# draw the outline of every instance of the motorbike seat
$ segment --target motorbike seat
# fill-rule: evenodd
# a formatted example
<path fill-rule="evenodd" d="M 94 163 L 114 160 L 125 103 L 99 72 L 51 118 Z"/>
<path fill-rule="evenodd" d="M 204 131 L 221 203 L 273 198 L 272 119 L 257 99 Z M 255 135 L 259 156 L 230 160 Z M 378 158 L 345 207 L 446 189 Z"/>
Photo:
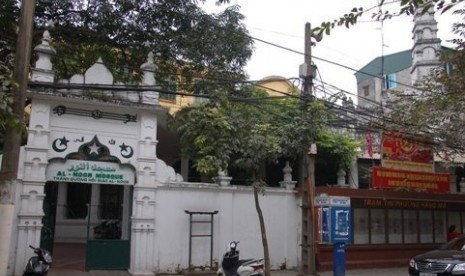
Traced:
<path fill-rule="evenodd" d="M 255 261 L 255 259 L 242 259 L 237 262 L 239 262 L 239 266 L 240 265 L 250 262 Z"/>

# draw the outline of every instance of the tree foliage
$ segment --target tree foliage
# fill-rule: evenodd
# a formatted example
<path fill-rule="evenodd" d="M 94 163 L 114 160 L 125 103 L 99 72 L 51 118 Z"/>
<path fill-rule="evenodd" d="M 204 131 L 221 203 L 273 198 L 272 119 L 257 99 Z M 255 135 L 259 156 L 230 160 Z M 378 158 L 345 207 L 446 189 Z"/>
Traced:
<path fill-rule="evenodd" d="M 464 39 L 465 35 L 465 26 L 464 22 L 454 23 L 453 30 L 459 37 L 453 40 L 457 48 L 451 50 L 446 50 L 441 53 L 440 60 L 446 65 L 432 71 L 428 77 L 414 89 L 410 89 L 407 91 L 400 91 L 396 93 L 394 109 L 391 114 L 395 121 L 399 121 L 404 122 L 403 127 L 404 132 L 411 133 L 420 133 L 435 142 L 436 150 L 444 154 L 465 153 L 465 43 Z M 465 17 L 465 8 L 455 12 Z"/>
<path fill-rule="evenodd" d="M 18 86 L 11 77 L 10 72 L 6 66 L 0 63 L 0 133 L 4 133 L 6 127 L 12 127 L 20 131 L 22 128 L 15 116 L 13 114 L 12 108 L 11 106 L 12 102 L 12 98 L 11 91 L 14 86 Z M 0 135 L 0 143 L 4 142 L 3 141 L 3 135 Z"/>
<path fill-rule="evenodd" d="M 362 16 L 368 14 L 374 19 L 379 20 L 391 19 L 393 17 L 405 14 L 412 15 L 419 9 L 422 14 L 433 7 L 442 12 L 443 13 L 454 7 L 464 0 L 404 0 L 398 1 L 400 4 L 398 11 L 391 12 L 388 10 L 383 11 L 381 8 L 389 3 L 385 0 L 381 0 L 378 5 L 367 9 L 363 7 L 355 7 L 349 12 L 336 19 L 322 22 L 319 26 L 314 28 L 313 31 L 316 36 L 330 35 L 332 29 L 341 26 L 349 28 L 357 23 Z"/>
<path fill-rule="evenodd" d="M 16 39 L 16 21 L 19 16 L 19 10 L 14 0 L 4 0 L 0 6 L 0 33 L 2 34 L 0 37 L 0 149 L 3 149 L 4 136 L 6 128 L 10 127 L 18 131 L 25 131 L 25 126 L 20 121 L 17 116 L 13 115 L 12 104 L 13 98 L 11 93 L 13 89 L 18 84 L 13 80 L 12 76 L 14 61 L 14 55 Z M 26 139 L 24 135 L 22 139 Z"/>
<path fill-rule="evenodd" d="M 361 141 L 356 140 L 350 137 L 348 134 L 336 132 L 328 130 L 322 130 L 319 134 L 316 140 L 318 147 L 318 155 L 320 159 L 322 158 L 329 160 L 337 160 L 337 169 L 342 169 L 348 171 L 357 157 L 357 153 L 361 146 Z"/>
<path fill-rule="evenodd" d="M 0 56 L 1 74 L 8 74 L 12 71 L 14 59 L 14 54 L 16 39 L 16 31 L 17 25 L 16 23 L 19 17 L 19 10 L 15 3 L 17 1 L 11 0 L 4 0 L 0 6 L 0 31 L 2 34 L 0 37 Z"/>
<path fill-rule="evenodd" d="M 196 5 L 197 1 L 175 0 L 157 1 L 153 0 L 135 1 L 120 0 L 116 1 L 95 0 L 91 1 L 65 1 L 59 0 L 51 1 L 39 0 L 39 7 L 36 13 L 38 22 L 54 22 L 55 26 L 53 35 L 60 46 L 57 50 L 58 58 L 65 61 L 59 71 L 66 77 L 91 65 L 100 55 L 107 64 L 113 64 L 112 71 L 123 78 L 138 77 L 138 67 L 145 61 L 147 53 L 151 51 L 157 55 L 157 61 L 161 75 L 166 77 L 178 75 L 180 69 L 185 80 L 191 80 L 193 75 L 202 73 L 203 77 L 227 79 L 244 75 L 242 69 L 251 55 L 252 40 L 247 36 L 247 30 L 241 22 L 243 18 L 236 5 L 217 15 L 207 15 Z"/>
<path fill-rule="evenodd" d="M 147 54 L 151 51 L 156 55 L 160 81 L 182 75 L 184 81 L 190 81 L 195 75 L 198 79 L 200 74 L 206 79 L 240 79 L 245 77 L 243 69 L 253 50 L 253 42 L 242 22 L 243 16 L 239 11 L 238 6 L 232 6 L 217 14 L 206 14 L 198 5 L 202 1 L 192 0 L 118 0 L 114 1 L 100 0 L 37 0 L 35 11 L 36 45 L 40 40 L 44 28 L 51 29 L 53 44 L 57 51 L 54 62 L 57 78 L 68 78 L 74 74 L 82 73 L 100 57 L 108 65 L 118 81 L 128 82 L 140 80 L 139 66 L 146 61 Z M 15 27 L 19 15 L 17 0 L 5 0 L 2 4 L 2 25 Z M 11 46 L 15 40 L 15 28 L 4 33 Z M 228 1 L 216 1 L 220 4 Z"/>
<path fill-rule="evenodd" d="M 264 91 L 247 85 L 231 92 L 221 90 L 215 92 L 208 102 L 183 108 L 174 117 L 170 123 L 180 136 L 183 154 L 192 161 L 199 172 L 205 175 L 214 176 L 219 170 L 226 171 L 233 168 L 248 171 L 248 176 L 256 180 L 264 178 L 263 169 L 266 162 L 275 162 L 279 159 L 285 159 L 291 161 L 297 161 L 302 154 L 307 152 L 312 141 L 317 144 L 319 155 L 331 162 L 337 163 L 338 168 L 348 169 L 355 159 L 360 143 L 347 136 L 328 128 L 328 121 L 335 116 L 328 109 L 324 101 L 316 100 L 312 101 L 306 109 L 302 110 L 302 101 L 297 95 L 297 90 L 293 97 L 273 99 Z"/>
<path fill-rule="evenodd" d="M 182 80 L 184 90 L 196 92 L 192 80 L 202 78 L 204 82 L 213 82 L 245 79 L 243 68 L 253 51 L 253 42 L 242 22 L 243 18 L 237 5 L 230 7 L 218 14 L 210 15 L 202 11 L 198 4 L 204 0 L 189 0 L 118 0 L 114 1 L 100 0 L 36 0 L 35 21 L 33 45 L 38 45 L 45 29 L 50 29 L 52 37 L 52 44 L 58 51 L 53 61 L 56 79 L 66 79 L 75 74 L 81 74 L 101 57 L 115 77 L 116 81 L 126 83 L 139 83 L 141 75 L 139 66 L 144 63 L 149 52 L 155 53 L 158 67 L 156 77 L 160 85 L 169 84 L 174 80 Z M 3 0 L 0 6 L 0 44 L 1 92 L 10 86 L 17 38 L 17 31 L 20 12 L 20 0 Z M 0 108 L 9 101 L 7 96 L 2 94 L 0 101 Z M 229 0 L 218 0 L 218 4 L 227 3 Z M 0 126 L 9 122 L 1 121 Z M 0 119 L 7 119 L 3 115 Z M 31 63 L 35 60 L 33 56 Z"/>
<path fill-rule="evenodd" d="M 284 99 L 270 99 L 263 90 L 258 90 L 250 86 L 247 86 L 233 93 L 218 92 L 206 103 L 185 108 L 175 115 L 173 124 L 181 138 L 183 153 L 194 161 L 199 171 L 206 174 L 211 173 L 216 173 L 218 169 L 226 170 L 231 166 L 247 170 L 252 174 L 260 171 L 266 161 L 275 161 L 279 158 L 295 159 L 309 144 L 322 127 L 328 115 L 320 102 L 314 101 L 308 112 L 302 113 L 300 106 L 300 100 L 296 98 Z"/>

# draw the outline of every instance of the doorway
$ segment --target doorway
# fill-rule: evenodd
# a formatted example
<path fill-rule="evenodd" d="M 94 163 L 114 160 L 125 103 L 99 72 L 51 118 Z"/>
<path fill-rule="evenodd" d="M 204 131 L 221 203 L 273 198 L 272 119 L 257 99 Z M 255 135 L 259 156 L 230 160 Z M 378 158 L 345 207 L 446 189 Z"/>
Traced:
<path fill-rule="evenodd" d="M 132 186 L 88 183 L 66 182 L 54 182 L 48 181 L 45 186 L 46 196 L 44 200 L 44 211 L 45 215 L 43 221 L 44 226 L 41 235 L 41 245 L 52 252 L 54 270 L 77 270 L 81 271 L 92 270 L 127 270 L 129 266 L 130 236 L 130 222 Z"/>

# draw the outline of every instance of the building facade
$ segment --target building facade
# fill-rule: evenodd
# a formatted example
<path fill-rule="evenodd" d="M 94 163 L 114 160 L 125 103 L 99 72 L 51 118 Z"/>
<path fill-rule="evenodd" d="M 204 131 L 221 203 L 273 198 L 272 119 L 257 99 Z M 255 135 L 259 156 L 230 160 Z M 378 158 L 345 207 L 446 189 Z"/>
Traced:
<path fill-rule="evenodd" d="M 185 181 L 161 156 L 169 156 L 169 150 L 176 146 L 166 128 L 165 119 L 169 112 L 161 104 L 155 80 L 156 67 L 153 62 L 153 54 L 148 54 L 147 62 L 141 65 L 143 79 L 141 85 L 130 87 L 115 83 L 112 74 L 100 59 L 82 75 L 76 75 L 67 80 L 55 82 L 51 57 L 55 50 L 49 45 L 50 35 L 45 31 L 41 44 L 34 49 L 38 56 L 28 88 L 31 105 L 27 144 L 22 147 L 16 191 L 14 229 L 10 246 L 9 275 L 22 275 L 27 260 L 34 254 L 29 245 L 44 247 L 51 250 L 54 258 L 53 269 L 104 270 L 126 270 L 132 275 L 154 275 L 158 273 L 180 273 L 190 269 L 212 270 L 216 268 L 228 243 L 239 239 L 242 258 L 263 257 L 260 231 L 251 188 L 228 185 L 228 181 L 216 183 L 194 183 Z M 277 269 L 281 267 L 296 268 L 299 264 L 299 198 L 294 192 L 290 184 L 268 189 L 265 196 L 260 198 L 267 226 L 272 268 Z"/>

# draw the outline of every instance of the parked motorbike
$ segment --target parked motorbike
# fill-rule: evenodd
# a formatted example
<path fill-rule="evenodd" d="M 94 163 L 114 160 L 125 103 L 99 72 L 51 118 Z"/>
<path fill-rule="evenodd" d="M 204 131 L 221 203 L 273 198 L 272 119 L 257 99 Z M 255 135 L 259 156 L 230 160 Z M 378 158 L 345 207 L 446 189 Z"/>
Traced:
<path fill-rule="evenodd" d="M 106 220 L 94 227 L 94 238 L 97 239 L 120 239 L 121 237 L 121 221 L 119 220 Z"/>
<path fill-rule="evenodd" d="M 33 249 L 36 256 L 33 256 L 28 260 L 23 276 L 43 276 L 47 275 L 52 263 L 52 258 L 50 252 L 47 251 L 38 247 L 37 248 L 30 245 L 29 247 Z"/>
<path fill-rule="evenodd" d="M 239 250 L 237 250 L 237 245 L 240 241 L 232 241 L 228 246 L 228 250 L 223 256 L 220 267 L 217 272 L 218 276 L 264 276 L 264 264 L 263 259 L 247 259 L 239 260 Z"/>

